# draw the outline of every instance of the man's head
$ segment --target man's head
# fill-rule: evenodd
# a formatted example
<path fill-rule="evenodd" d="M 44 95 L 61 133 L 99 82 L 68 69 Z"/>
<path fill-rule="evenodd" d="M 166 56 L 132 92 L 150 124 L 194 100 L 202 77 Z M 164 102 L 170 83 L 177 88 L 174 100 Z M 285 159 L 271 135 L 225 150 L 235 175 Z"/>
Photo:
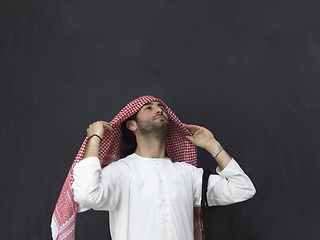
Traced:
<path fill-rule="evenodd" d="M 136 141 L 136 137 L 155 138 L 160 140 L 164 139 L 168 132 L 169 128 L 169 118 L 165 110 L 165 107 L 159 102 L 148 102 L 142 106 L 140 110 L 128 119 L 122 123 L 121 128 L 122 128 L 123 148 L 124 149 L 122 152 L 124 156 L 128 155 L 134 152 L 137 146 Z"/>
<path fill-rule="evenodd" d="M 162 139 L 165 137 L 168 132 L 169 128 L 169 119 L 166 113 L 165 108 L 161 103 L 157 102 L 147 102 L 137 113 L 135 119 L 127 121 L 126 126 L 131 131 L 138 137 L 142 137 Z"/>

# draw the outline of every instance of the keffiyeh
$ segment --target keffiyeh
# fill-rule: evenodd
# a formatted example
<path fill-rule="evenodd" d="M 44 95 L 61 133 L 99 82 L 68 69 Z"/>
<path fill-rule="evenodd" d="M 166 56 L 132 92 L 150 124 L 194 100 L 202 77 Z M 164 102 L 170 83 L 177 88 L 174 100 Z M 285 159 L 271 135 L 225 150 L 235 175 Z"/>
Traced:
<path fill-rule="evenodd" d="M 191 135 L 191 134 L 167 105 L 161 100 L 152 96 L 146 95 L 134 100 L 126 105 L 113 119 L 110 124 L 114 131 L 105 130 L 104 135 L 99 148 L 99 157 L 102 168 L 121 158 L 121 123 L 140 110 L 143 105 L 149 102 L 156 101 L 161 103 L 165 107 L 166 112 L 170 119 L 169 130 L 165 140 L 166 142 L 166 153 L 172 162 L 185 162 L 197 167 L 197 156 L 196 147 L 189 141 L 184 138 L 185 135 Z M 86 138 L 83 143 L 73 163 L 65 181 L 54 211 L 51 224 L 52 236 L 54 240 L 74 240 L 75 236 L 75 228 L 77 212 L 81 212 L 87 210 L 74 201 L 72 189 L 72 184 L 74 180 L 73 175 L 73 169 L 76 164 L 82 160 L 86 147 L 88 138 Z M 195 240 L 199 240 L 202 239 L 200 212 L 200 208 L 194 208 L 194 230 Z"/>

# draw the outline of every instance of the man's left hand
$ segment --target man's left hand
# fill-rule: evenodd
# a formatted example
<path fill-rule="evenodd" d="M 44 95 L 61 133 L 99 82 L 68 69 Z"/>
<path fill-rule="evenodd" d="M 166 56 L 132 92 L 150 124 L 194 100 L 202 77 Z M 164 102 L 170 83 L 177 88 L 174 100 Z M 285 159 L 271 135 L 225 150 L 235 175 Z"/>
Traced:
<path fill-rule="evenodd" d="M 218 146 L 219 144 L 211 132 L 207 129 L 203 127 L 195 125 L 188 124 L 184 124 L 185 127 L 190 131 L 193 136 L 186 135 L 185 138 L 189 140 L 195 145 L 199 147 L 203 148 L 209 151 L 211 145 L 216 145 Z"/>

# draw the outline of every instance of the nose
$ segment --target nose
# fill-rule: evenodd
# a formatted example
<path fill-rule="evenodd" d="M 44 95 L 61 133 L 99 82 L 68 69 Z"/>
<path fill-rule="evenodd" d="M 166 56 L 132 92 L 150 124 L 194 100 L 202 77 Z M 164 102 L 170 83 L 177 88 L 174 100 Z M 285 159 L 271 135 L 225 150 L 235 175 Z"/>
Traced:
<path fill-rule="evenodd" d="M 163 112 L 162 108 L 158 107 L 156 113 L 158 114 L 162 114 Z"/>

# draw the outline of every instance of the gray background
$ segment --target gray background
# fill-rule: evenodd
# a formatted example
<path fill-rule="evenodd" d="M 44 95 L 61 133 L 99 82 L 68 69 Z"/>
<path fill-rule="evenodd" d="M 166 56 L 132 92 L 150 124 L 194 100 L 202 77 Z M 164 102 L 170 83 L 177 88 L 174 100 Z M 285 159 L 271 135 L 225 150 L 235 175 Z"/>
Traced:
<path fill-rule="evenodd" d="M 320 239 L 319 144 L 320 97 L 319 93 L 320 35 L 320 2 L 316 0 L 242 0 L 238 1 L 228 0 L 207 1 L 197 0 L 172 1 L 86 0 L 28 0 L 2 0 L 0 10 L 0 93 L 1 101 L 0 172 L 1 212 L 0 225 L 1 239 L 51 239 L 50 223 L 53 210 L 65 178 L 76 154 L 86 134 L 85 130 L 90 123 L 96 120 L 111 120 L 126 103 L 141 95 L 150 94 L 163 99 L 183 122 L 207 126 L 254 181 L 258 193 L 254 198 L 246 202 L 226 207 L 217 207 L 203 216 L 207 239 L 239 240 L 311 240 Z M 108 212 L 89 212 L 78 215 L 76 239 L 109 239 Z M 199 167 L 215 169 L 216 163 L 205 151 L 199 150 Z"/>

